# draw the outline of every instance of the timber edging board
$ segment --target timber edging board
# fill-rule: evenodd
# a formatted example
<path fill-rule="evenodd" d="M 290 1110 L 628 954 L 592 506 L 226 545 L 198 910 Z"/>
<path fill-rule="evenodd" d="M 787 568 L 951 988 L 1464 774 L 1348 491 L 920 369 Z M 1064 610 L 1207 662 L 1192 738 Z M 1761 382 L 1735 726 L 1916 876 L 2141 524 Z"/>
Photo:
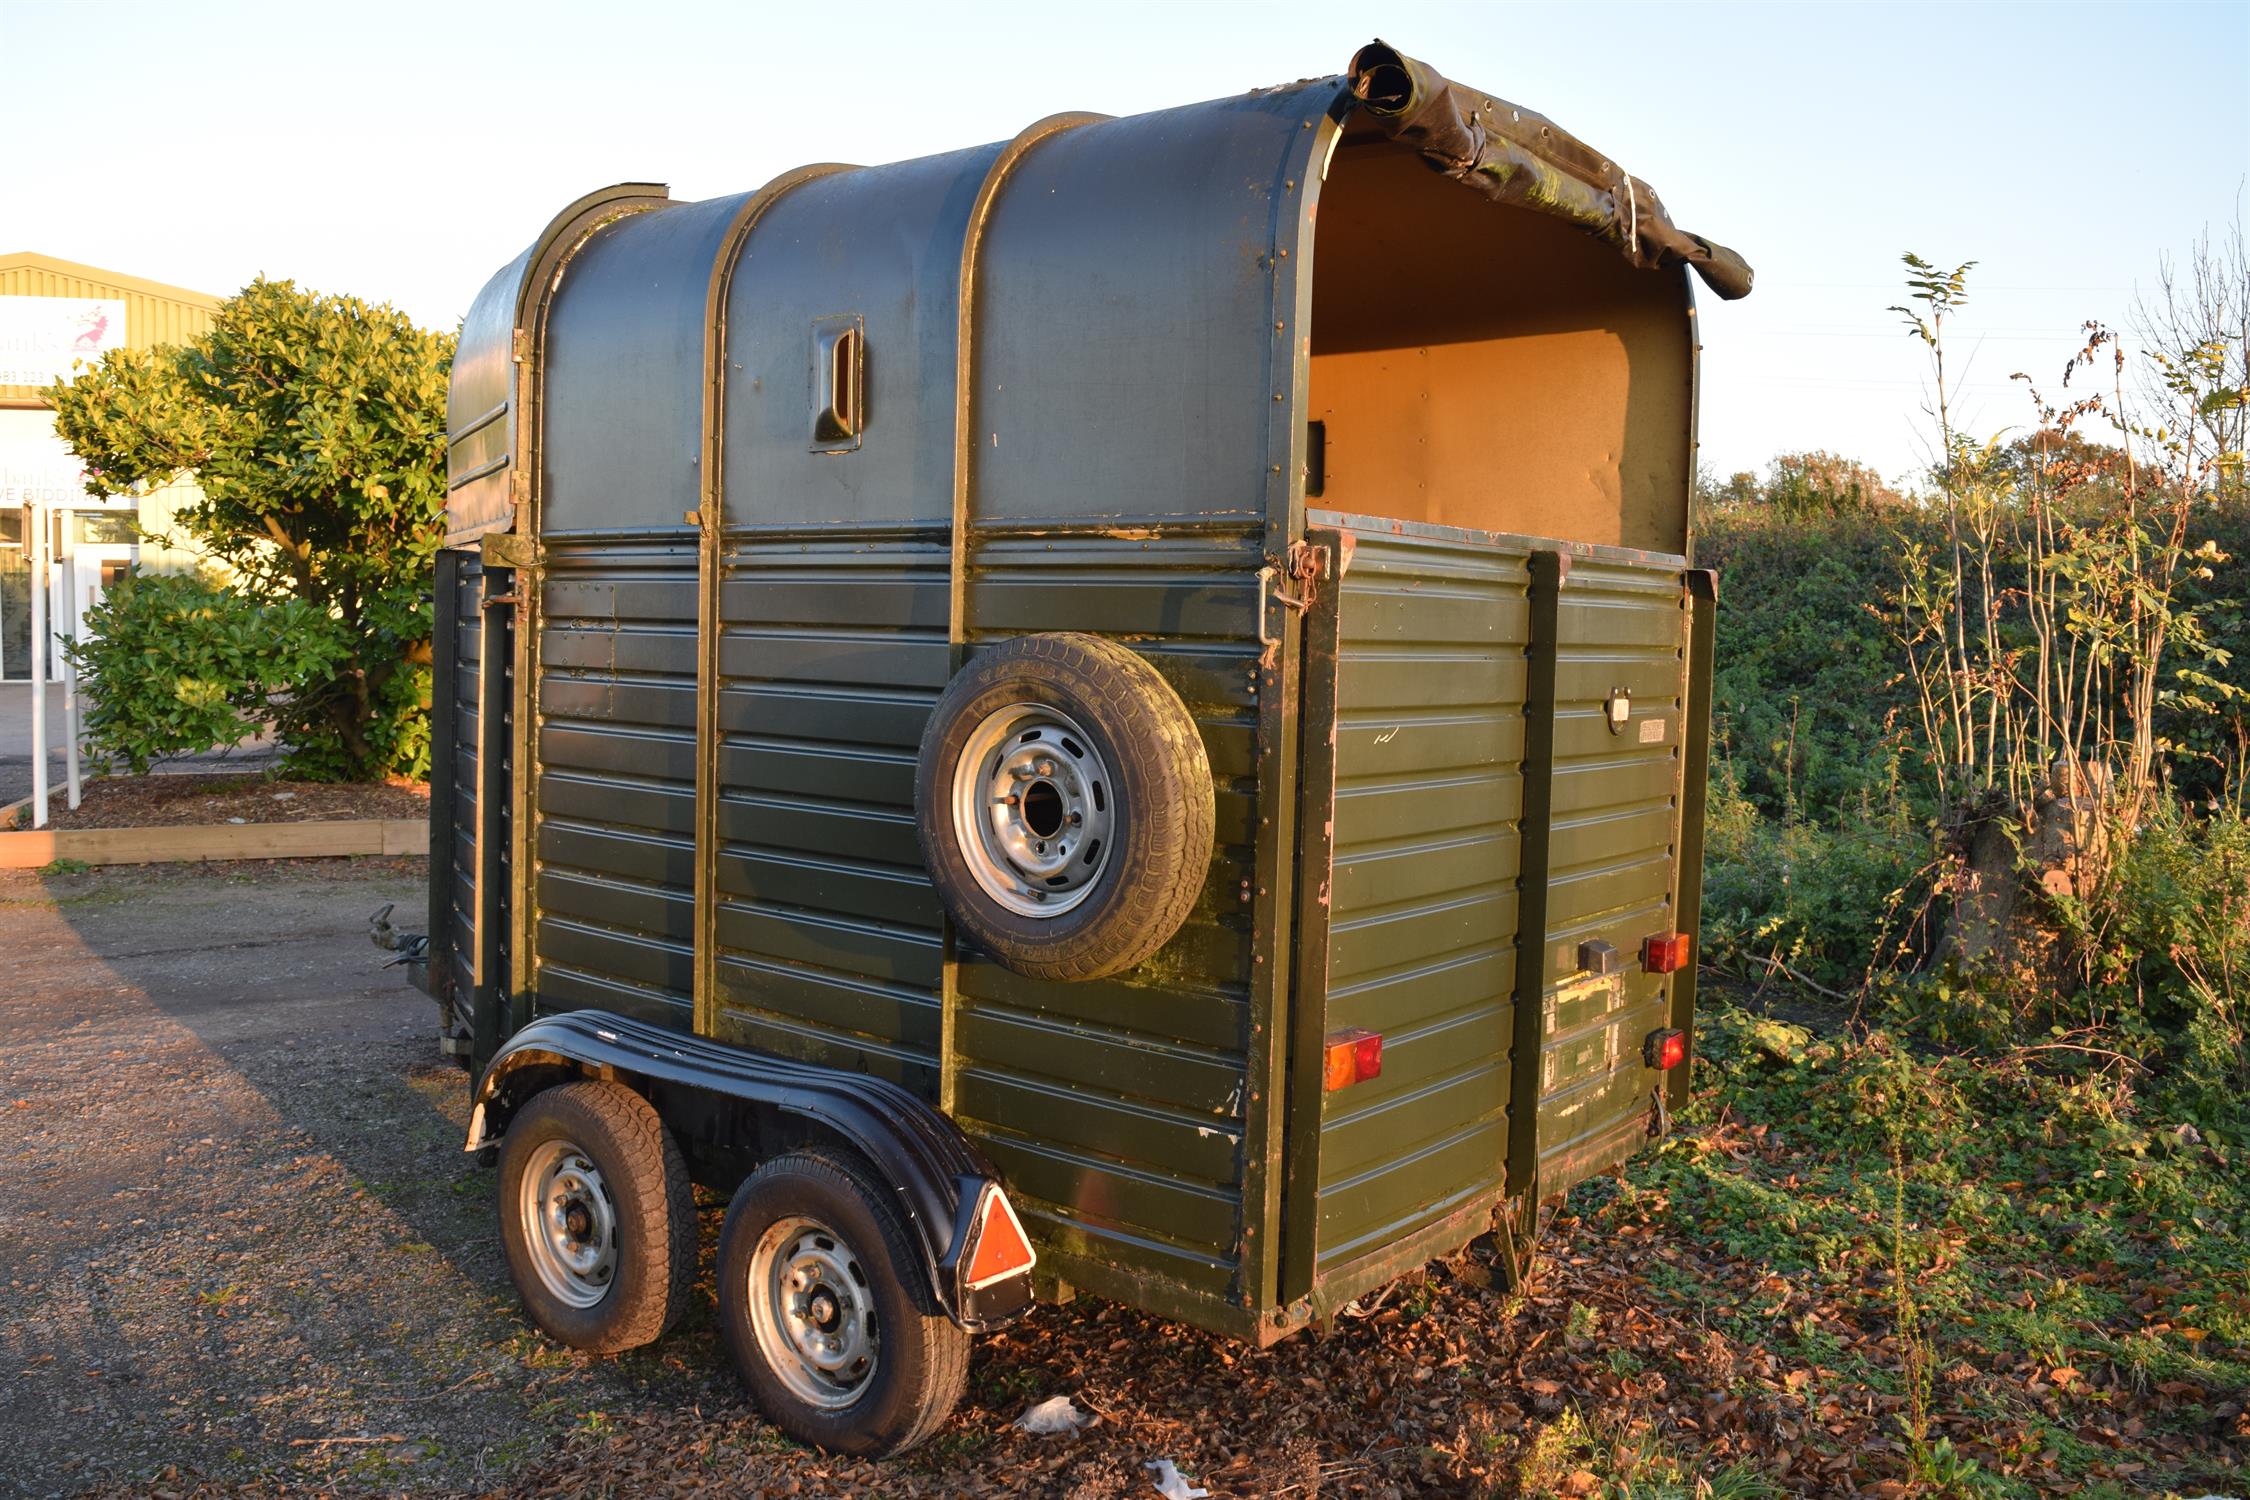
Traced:
<path fill-rule="evenodd" d="M 419 818 L 81 829 L 0 833 L 0 869 L 37 869 L 61 859 L 92 865 L 371 855 L 426 855 L 430 825 Z"/>

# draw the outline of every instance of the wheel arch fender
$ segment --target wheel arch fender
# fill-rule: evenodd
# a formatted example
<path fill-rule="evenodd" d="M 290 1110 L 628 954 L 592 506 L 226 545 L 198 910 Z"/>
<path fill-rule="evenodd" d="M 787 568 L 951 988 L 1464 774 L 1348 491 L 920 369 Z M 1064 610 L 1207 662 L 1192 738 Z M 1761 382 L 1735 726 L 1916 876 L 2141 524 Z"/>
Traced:
<path fill-rule="evenodd" d="M 654 1085 L 705 1091 L 752 1105 L 848 1148 L 874 1174 L 869 1189 L 887 1193 L 919 1250 L 929 1287 L 950 1319 L 973 1332 L 1010 1322 L 1030 1305 L 1029 1270 L 996 1284 L 970 1287 L 968 1272 L 985 1216 L 988 1189 L 1006 1192 L 1000 1173 L 950 1118 L 904 1087 L 870 1075 L 722 1043 L 604 1011 L 586 1010 L 540 1016 L 502 1045 L 475 1085 L 465 1150 L 475 1152 L 497 1141 L 523 1103 L 545 1088 L 582 1078 L 618 1081 L 650 1094 Z"/>

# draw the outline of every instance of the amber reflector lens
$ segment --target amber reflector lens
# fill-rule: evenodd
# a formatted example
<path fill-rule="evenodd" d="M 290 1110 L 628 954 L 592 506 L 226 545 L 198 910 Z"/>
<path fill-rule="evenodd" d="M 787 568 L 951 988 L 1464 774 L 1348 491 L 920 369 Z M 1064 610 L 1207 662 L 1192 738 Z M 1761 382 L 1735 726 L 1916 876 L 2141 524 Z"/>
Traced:
<path fill-rule="evenodd" d="M 1690 939 L 1687 934 L 1675 932 L 1650 936 L 1644 939 L 1642 954 L 1644 966 L 1649 972 L 1664 974 L 1672 973 L 1686 966 L 1690 951 Z"/>
<path fill-rule="evenodd" d="M 980 1234 L 965 1278 L 968 1289 L 976 1290 L 1030 1269 L 1035 1262 L 1035 1256 L 1022 1227 L 1004 1193 L 996 1187 L 987 1187 L 984 1201 Z"/>
<path fill-rule="evenodd" d="M 1378 1076 L 1381 1070 L 1382 1035 L 1361 1029 L 1330 1034 L 1325 1040 L 1324 1063 L 1324 1089 L 1332 1092 Z"/>

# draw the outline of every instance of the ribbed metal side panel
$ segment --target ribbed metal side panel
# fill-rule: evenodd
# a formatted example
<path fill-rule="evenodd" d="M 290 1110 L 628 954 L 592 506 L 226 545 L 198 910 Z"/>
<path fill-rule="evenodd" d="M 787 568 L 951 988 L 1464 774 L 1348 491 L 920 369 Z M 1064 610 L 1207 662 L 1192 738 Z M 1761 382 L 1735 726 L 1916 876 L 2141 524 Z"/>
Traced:
<path fill-rule="evenodd" d="M 1181 932 L 1148 964 L 1109 981 L 1037 984 L 983 962 L 963 961 L 957 982 L 955 1118 L 1005 1172 L 1016 1204 L 1042 1240 L 1087 1258 L 1161 1273 L 1207 1294 L 1235 1293 L 1241 1231 L 1251 944 L 1247 913 L 1254 867 L 1259 534 L 1249 529 L 1008 529 L 979 535 L 966 608 L 971 642 L 1041 631 L 1081 631 L 1118 639 L 1147 655 L 1197 716 L 1216 782 L 1216 850 L 1202 898 Z"/>
<path fill-rule="evenodd" d="M 1642 1039 L 1666 1023 L 1668 981 L 1645 971 L 1638 960 L 1644 937 L 1674 930 L 1687 612 L 1680 571 L 1664 564 L 1631 564 L 1601 558 L 1575 560 L 1560 593 L 1548 911 L 1549 997 L 1542 1019 L 1539 1067 L 1539 1180 L 1542 1192 L 1554 1191 L 1622 1159 L 1636 1142 L 1658 1077 L 1640 1065 Z M 1622 984 L 1599 994 L 1555 996 L 1551 987 L 1575 971 L 1578 945 L 1591 939 L 1609 942 L 1620 954 Z M 1630 722 L 1612 733 L 1604 709 L 1615 690 L 1630 696 Z"/>
<path fill-rule="evenodd" d="M 1382 1076 L 1323 1097 L 1319 1174 L 1318 1275 L 1388 1246 L 1501 1186 L 1505 1168 L 1515 976 L 1528 611 L 1526 557 L 1519 552 L 1363 534 L 1341 585 L 1327 1028 L 1363 1027 L 1384 1034 Z"/>
<path fill-rule="evenodd" d="M 541 609 L 537 807 L 534 842 L 538 1006 L 543 1011 L 600 1007 L 689 1030 L 693 1020 L 695 709 L 697 618 L 696 543 L 685 533 L 677 539 L 547 538 Z"/>
<path fill-rule="evenodd" d="M 453 775 L 453 816 L 450 827 L 433 830 L 435 849 L 443 849 L 451 863 L 451 906 L 444 929 L 448 939 L 438 961 L 445 968 L 440 991 L 454 998 L 464 1015 L 473 994 L 478 877 L 475 841 L 479 817 L 477 752 L 482 673 L 482 607 L 484 577 L 480 557 L 462 552 L 454 575 L 452 612 L 454 667 L 451 682 L 434 684 L 434 691 L 448 693 L 452 702 L 453 744 L 433 747 L 433 754 L 449 756 Z"/>
<path fill-rule="evenodd" d="M 729 538 L 721 597 L 717 910 L 717 1022 L 721 1038 L 808 1060 L 878 1073 L 934 1099 L 937 1092 L 943 955 L 941 906 L 923 871 L 912 818 L 914 765 L 921 732 L 948 677 L 949 544 L 943 528 L 856 532 L 826 527 L 818 533 L 742 533 Z"/>

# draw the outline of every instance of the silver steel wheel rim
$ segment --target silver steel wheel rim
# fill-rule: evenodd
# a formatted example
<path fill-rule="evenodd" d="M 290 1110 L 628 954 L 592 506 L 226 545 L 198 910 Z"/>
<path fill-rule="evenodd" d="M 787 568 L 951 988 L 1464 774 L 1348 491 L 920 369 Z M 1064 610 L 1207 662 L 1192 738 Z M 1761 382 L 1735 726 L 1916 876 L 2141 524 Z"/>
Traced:
<path fill-rule="evenodd" d="M 1110 860 L 1114 842 L 1115 784 L 1092 738 L 1074 719 L 1047 705 L 1018 702 L 988 714 L 969 735 L 956 762 L 952 790 L 955 833 L 967 867 L 985 893 L 1010 912 L 1030 918 L 1053 918 L 1070 911 L 1090 894 Z"/>
<path fill-rule="evenodd" d="M 765 1364 L 797 1399 L 820 1409 L 840 1409 L 859 1399 L 876 1370 L 880 1349 L 880 1325 L 872 1284 L 855 1251 L 840 1236 L 812 1219 L 792 1216 L 771 1224 L 757 1242 L 747 1271 L 749 1308 L 753 1334 Z"/>
<path fill-rule="evenodd" d="M 536 1147 L 523 1175 L 519 1198 L 521 1225 L 533 1269 L 545 1291 L 569 1306 L 583 1310 L 599 1304 L 612 1288 L 618 1261 L 618 1217 L 615 1202 L 601 1172 L 587 1153 L 570 1141 L 557 1139 Z"/>

